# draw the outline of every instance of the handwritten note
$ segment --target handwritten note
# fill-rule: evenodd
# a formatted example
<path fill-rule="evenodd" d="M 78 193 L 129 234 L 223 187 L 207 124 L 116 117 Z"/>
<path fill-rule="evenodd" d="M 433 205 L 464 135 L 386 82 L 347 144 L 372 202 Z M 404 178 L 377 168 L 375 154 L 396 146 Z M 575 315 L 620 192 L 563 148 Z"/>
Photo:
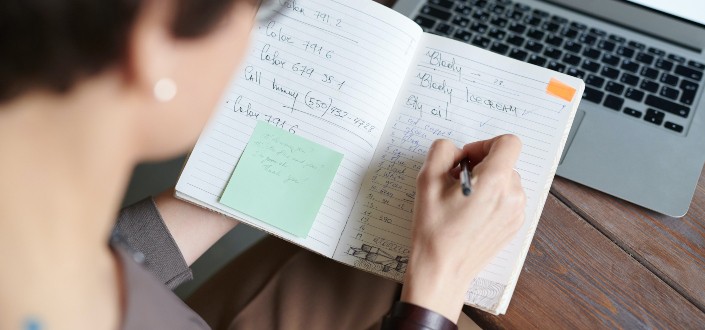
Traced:
<path fill-rule="evenodd" d="M 306 238 L 344 155 L 260 121 L 256 127 L 244 152 L 220 200 L 225 205 L 266 222 L 299 237 Z"/>
<path fill-rule="evenodd" d="M 375 150 L 422 32 L 420 27 L 401 15 L 373 1 L 350 2 L 339 0 L 273 0 L 264 2 L 252 32 L 251 47 L 241 68 L 234 73 L 231 84 L 218 106 L 217 114 L 200 138 L 188 161 L 177 186 L 177 191 L 195 202 L 242 220 L 327 256 L 332 256 Z M 258 120 L 343 153 L 345 157 L 309 233 L 305 238 L 296 236 L 226 205 L 219 200 Z"/>
<path fill-rule="evenodd" d="M 567 109 L 574 107 L 569 101 L 546 94 L 546 84 L 553 74 L 546 70 L 492 54 L 480 49 L 431 35 L 424 35 L 421 43 L 389 120 L 334 258 L 380 275 L 398 280 L 403 278 L 411 246 L 410 236 L 416 190 L 416 178 L 432 142 L 437 139 L 449 139 L 458 146 L 510 132 L 520 137 L 524 146 L 516 168 L 521 174 L 523 188 L 527 195 L 526 222 L 520 233 L 478 276 L 466 296 L 466 302 L 488 310 L 496 310 L 505 292 L 513 289 L 512 279 L 533 231 L 560 154 L 561 143 L 568 130 L 572 112 Z"/>

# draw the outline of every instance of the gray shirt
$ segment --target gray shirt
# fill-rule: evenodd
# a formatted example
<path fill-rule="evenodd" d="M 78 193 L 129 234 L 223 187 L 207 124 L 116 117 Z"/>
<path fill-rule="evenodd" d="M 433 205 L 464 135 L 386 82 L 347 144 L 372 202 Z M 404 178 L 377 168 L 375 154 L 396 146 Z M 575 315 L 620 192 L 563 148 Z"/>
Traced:
<path fill-rule="evenodd" d="M 123 293 L 125 297 L 122 325 L 122 329 L 211 329 L 202 319 L 169 290 L 192 278 L 192 273 L 159 213 L 153 200 L 149 198 L 122 210 L 118 218 L 111 244 L 122 267 L 123 281 Z"/>

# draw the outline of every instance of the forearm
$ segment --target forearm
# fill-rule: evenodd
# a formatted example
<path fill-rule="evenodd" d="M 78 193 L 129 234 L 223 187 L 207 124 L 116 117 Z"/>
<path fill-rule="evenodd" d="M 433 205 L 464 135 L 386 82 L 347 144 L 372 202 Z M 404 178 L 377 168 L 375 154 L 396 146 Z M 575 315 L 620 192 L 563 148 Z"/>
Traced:
<path fill-rule="evenodd" d="M 164 192 L 155 198 L 155 202 L 164 222 L 180 250 L 186 262 L 189 266 L 195 261 L 223 236 L 237 225 L 237 221 L 219 214 L 194 205 L 174 198 L 174 190 L 169 190 Z"/>

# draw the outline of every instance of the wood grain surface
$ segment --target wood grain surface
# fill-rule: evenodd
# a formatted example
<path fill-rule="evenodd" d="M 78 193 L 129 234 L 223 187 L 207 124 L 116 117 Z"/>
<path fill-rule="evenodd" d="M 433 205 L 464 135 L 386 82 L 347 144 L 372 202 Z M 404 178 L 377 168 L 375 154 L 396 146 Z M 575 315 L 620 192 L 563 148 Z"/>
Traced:
<path fill-rule="evenodd" d="M 630 203 L 561 178 L 556 178 L 551 192 L 572 208 L 581 216 L 655 274 L 677 290 L 705 312 L 705 176 L 701 175 L 689 212 L 682 218 L 673 218 L 656 213 Z"/>
<path fill-rule="evenodd" d="M 469 307 L 464 311 L 484 329 L 504 328 L 583 329 L 610 328 L 666 328 L 691 329 L 705 326 L 705 314 L 651 272 L 556 198 L 550 194 L 548 199 L 528 256 L 506 315 L 496 317 Z"/>

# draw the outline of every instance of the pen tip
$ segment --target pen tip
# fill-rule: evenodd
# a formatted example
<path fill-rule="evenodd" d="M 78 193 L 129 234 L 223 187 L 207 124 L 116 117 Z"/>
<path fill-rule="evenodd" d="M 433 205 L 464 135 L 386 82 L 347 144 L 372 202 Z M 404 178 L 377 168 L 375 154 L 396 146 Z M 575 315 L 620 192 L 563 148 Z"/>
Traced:
<path fill-rule="evenodd" d="M 465 196 L 469 196 L 471 193 L 471 189 L 468 187 L 464 187 L 463 186 L 462 191 Z"/>

